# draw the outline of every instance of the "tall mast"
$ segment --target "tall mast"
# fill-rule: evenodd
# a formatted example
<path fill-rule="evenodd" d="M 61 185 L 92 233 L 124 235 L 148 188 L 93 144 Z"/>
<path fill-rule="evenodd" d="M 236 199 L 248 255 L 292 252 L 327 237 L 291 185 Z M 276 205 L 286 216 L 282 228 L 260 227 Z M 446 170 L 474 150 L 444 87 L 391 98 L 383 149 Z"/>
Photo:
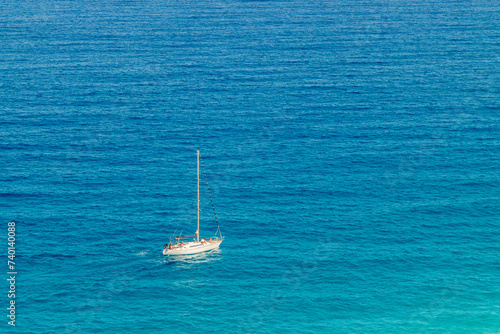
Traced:
<path fill-rule="evenodd" d="M 199 217 L 200 213 L 199 204 L 200 200 L 199 199 L 199 161 L 200 152 L 198 149 L 197 154 L 197 232 L 196 234 L 197 238 L 197 242 L 199 242 Z"/>

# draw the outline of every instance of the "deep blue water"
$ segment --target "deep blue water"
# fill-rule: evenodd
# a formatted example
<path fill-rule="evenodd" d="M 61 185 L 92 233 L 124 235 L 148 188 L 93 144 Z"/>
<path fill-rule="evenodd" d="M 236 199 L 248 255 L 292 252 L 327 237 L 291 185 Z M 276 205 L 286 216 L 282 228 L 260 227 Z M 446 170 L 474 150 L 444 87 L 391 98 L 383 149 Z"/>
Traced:
<path fill-rule="evenodd" d="M 4 1 L 0 6 L 0 222 L 6 236 L 8 220 L 17 221 L 17 318 L 15 331 L 7 325 L 7 283 L 2 288 L 2 331 L 20 333 L 224 333 L 500 333 L 500 4 L 496 1 L 398 1 L 394 0 L 298 1 L 206 1 L 192 0 L 80 1 Z M 196 152 L 200 150 L 223 234 L 227 237 L 218 252 L 174 260 L 163 256 L 160 250 L 173 232 L 194 233 L 196 218 Z M 202 235 L 209 237 L 216 229 L 206 189 L 202 182 Z M 6 277 L 7 241 L 4 237 L 3 254 L 2 277 Z"/>

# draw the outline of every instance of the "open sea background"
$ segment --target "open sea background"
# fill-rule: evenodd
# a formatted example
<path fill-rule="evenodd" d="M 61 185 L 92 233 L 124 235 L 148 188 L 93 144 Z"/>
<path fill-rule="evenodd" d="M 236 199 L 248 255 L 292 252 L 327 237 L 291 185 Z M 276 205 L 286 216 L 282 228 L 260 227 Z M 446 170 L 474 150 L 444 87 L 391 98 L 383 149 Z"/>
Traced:
<path fill-rule="evenodd" d="M 0 221 L 6 237 L 8 220 L 16 220 L 16 328 L 7 325 L 7 237 L 2 238 L 1 332 L 13 333 L 248 333 L 500 333 L 500 2 L 485 0 L 440 0 L 418 1 L 377 0 L 311 1 L 186 0 L 116 1 L 109 0 L 3 1 L 0 5 Z M 196 149 L 200 149 L 221 228 L 226 238 L 218 252 L 177 259 L 164 257 L 160 250 L 174 232 L 194 233 L 196 223 Z M 216 228 L 202 175 L 202 236 L 210 237 Z"/>

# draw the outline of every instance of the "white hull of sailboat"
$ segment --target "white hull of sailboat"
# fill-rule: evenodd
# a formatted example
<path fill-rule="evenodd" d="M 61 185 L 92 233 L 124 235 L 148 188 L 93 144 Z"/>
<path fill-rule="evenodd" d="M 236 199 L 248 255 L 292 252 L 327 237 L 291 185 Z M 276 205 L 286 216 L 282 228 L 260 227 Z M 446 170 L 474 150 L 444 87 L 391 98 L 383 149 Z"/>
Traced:
<path fill-rule="evenodd" d="M 182 246 L 172 246 L 172 249 L 167 248 L 163 250 L 163 255 L 184 255 L 200 253 L 218 248 L 222 241 L 223 240 L 219 240 L 212 243 L 207 242 L 205 245 L 200 242 L 190 242 L 186 243 Z"/>

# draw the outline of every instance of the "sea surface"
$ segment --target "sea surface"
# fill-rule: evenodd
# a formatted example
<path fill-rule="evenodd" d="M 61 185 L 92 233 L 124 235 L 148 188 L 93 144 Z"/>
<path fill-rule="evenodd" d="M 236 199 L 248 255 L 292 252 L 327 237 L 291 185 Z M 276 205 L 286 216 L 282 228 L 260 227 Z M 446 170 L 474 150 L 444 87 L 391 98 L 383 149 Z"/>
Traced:
<path fill-rule="evenodd" d="M 371 333 L 500 333 L 500 2 L 485 0 L 345 0 L 341 1 L 147 0 L 45 0 L 37 1 L 3 1 L 0 5 L 0 218 L 2 228 L 0 331 L 4 333 Z M 174 233 L 192 234 L 196 228 L 196 150 L 201 150 L 201 236 L 210 237 L 217 231 L 205 180 L 206 175 L 224 240 L 218 252 L 178 258 L 163 257 L 162 248 Z M 7 222 L 16 221 L 16 327 L 7 325 Z"/>

